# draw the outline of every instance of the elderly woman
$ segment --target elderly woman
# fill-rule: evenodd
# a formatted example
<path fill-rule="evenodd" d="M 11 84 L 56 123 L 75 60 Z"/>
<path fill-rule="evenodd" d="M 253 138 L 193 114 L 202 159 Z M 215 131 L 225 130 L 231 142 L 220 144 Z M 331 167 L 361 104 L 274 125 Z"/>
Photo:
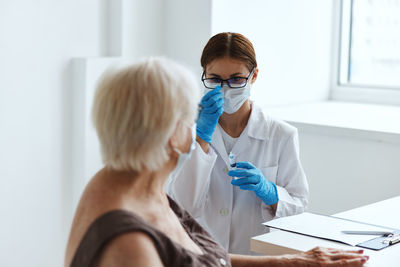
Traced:
<path fill-rule="evenodd" d="M 252 266 L 318 266 L 321 262 L 326 266 L 361 266 L 367 259 L 360 250 L 347 252 L 330 249 L 315 249 L 305 253 L 281 257 L 228 255 L 191 216 L 164 193 L 164 184 L 172 172 L 181 166 L 190 155 L 194 140 L 193 128 L 199 96 L 199 91 L 191 74 L 181 66 L 165 59 L 149 59 L 121 70 L 107 74 L 99 85 L 96 93 L 93 110 L 93 120 L 100 140 L 105 167 L 94 176 L 84 191 L 75 215 L 66 251 L 65 266 Z"/>

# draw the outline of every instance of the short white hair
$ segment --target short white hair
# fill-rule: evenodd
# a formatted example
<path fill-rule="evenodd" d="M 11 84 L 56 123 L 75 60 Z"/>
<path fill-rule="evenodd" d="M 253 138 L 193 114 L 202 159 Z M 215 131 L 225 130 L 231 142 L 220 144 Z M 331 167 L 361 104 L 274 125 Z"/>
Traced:
<path fill-rule="evenodd" d="M 103 161 L 105 165 L 116 170 L 132 170 L 137 171 L 148 170 L 153 171 L 159 169 L 169 158 L 169 150 L 168 141 L 180 123 L 178 122 L 193 122 L 197 115 L 197 109 L 200 93 L 198 85 L 192 73 L 181 65 L 165 58 L 150 58 L 119 70 L 108 70 L 100 80 L 95 95 L 92 112 L 92 118 L 100 141 Z"/>

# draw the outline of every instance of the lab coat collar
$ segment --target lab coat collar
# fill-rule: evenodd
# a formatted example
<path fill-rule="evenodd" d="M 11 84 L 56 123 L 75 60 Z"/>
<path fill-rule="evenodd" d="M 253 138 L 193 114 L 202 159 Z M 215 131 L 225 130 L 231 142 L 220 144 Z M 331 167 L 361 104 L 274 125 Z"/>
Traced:
<path fill-rule="evenodd" d="M 248 136 L 257 139 L 261 140 L 265 140 L 268 139 L 268 133 L 269 121 L 263 113 L 260 107 L 259 107 L 252 102 L 252 109 L 247 127 L 248 127 Z"/>
<path fill-rule="evenodd" d="M 261 109 L 252 102 L 252 110 L 249 119 L 248 123 L 241 135 L 238 139 L 232 150 L 233 153 L 237 155 L 249 147 L 249 143 L 250 141 L 248 137 L 257 139 L 264 140 L 268 139 L 268 123 Z M 221 129 L 219 123 L 216 128 L 212 137 L 212 147 L 219 153 L 221 157 L 228 166 L 229 162 L 228 154 L 225 147 L 222 136 Z"/>

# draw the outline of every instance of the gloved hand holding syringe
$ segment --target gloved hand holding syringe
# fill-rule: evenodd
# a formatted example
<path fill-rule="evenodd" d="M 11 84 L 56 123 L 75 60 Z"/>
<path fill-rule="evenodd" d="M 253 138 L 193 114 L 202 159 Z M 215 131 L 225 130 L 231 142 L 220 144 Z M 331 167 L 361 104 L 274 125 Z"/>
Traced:
<path fill-rule="evenodd" d="M 252 191 L 267 205 L 272 205 L 278 202 L 279 200 L 277 188 L 275 184 L 265 178 L 261 170 L 254 166 L 252 163 L 243 161 L 244 162 L 236 162 L 236 157 L 231 151 L 229 154 L 229 160 L 230 170 L 227 174 L 233 178 L 231 184 L 238 187 L 243 190 L 247 190 Z"/>

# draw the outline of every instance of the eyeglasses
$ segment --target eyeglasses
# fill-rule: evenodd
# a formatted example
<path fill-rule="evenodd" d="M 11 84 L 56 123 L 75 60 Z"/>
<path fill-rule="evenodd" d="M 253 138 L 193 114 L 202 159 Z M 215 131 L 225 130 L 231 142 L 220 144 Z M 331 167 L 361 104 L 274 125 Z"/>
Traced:
<path fill-rule="evenodd" d="M 206 88 L 213 89 L 217 87 L 219 84 L 222 88 L 224 82 L 226 82 L 229 87 L 234 89 L 238 88 L 242 88 L 246 86 L 248 81 L 248 80 L 253 73 L 254 69 L 254 66 L 247 77 L 234 77 L 227 79 L 224 80 L 219 78 L 205 78 L 205 72 L 203 72 L 201 80 Z"/>

